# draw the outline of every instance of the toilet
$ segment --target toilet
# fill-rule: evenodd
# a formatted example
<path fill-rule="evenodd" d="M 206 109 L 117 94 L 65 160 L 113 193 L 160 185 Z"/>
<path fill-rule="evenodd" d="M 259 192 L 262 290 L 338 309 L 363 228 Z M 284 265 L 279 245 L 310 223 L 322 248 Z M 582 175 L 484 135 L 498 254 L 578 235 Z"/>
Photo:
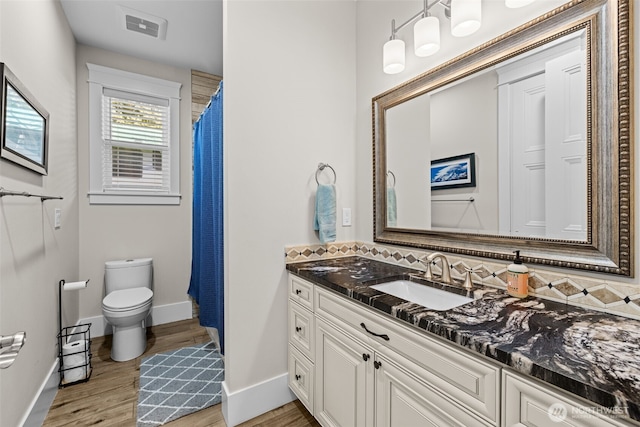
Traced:
<path fill-rule="evenodd" d="M 153 295 L 151 288 L 153 267 L 151 258 L 143 258 L 105 262 L 105 281 L 106 295 L 102 302 L 103 315 L 108 323 L 112 325 L 113 331 L 111 357 L 114 361 L 128 361 L 141 355 L 146 350 L 146 327 L 145 322 L 151 308 Z"/>

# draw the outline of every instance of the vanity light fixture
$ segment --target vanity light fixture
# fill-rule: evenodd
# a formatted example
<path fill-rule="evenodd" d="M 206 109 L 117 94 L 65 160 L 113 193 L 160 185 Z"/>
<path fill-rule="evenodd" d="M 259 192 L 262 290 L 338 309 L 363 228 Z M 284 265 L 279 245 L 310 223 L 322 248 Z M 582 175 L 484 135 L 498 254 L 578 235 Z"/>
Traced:
<path fill-rule="evenodd" d="M 505 6 L 509 8 L 517 8 L 525 6 L 531 3 L 536 0 L 505 0 Z"/>
<path fill-rule="evenodd" d="M 451 32 L 454 37 L 464 37 L 470 35 L 479 29 L 481 25 L 481 0 L 451 0 L 450 7 Z"/>
<path fill-rule="evenodd" d="M 463 37 L 472 34 L 480 28 L 482 11 L 481 0 L 434 0 L 430 5 L 428 0 L 424 0 L 424 5 L 422 9 L 402 24 L 396 27 L 394 18 L 391 23 L 391 35 L 388 41 L 383 45 L 383 69 L 386 74 L 396 74 L 402 72 L 405 67 L 405 42 L 396 38 L 396 33 L 411 23 L 417 20 L 414 26 L 414 52 L 417 57 L 424 57 L 435 54 L 440 48 L 440 23 L 438 18 L 430 14 L 430 9 L 436 5 L 440 5 L 444 8 L 445 16 L 451 20 L 451 35 L 458 37 Z M 505 5 L 510 8 L 521 7 L 533 2 L 535 0 L 505 0 Z"/>
<path fill-rule="evenodd" d="M 423 57 L 429 56 L 437 52 L 440 48 L 440 30 L 438 17 L 426 15 L 426 16 L 417 21 L 414 27 L 414 52 L 416 56 Z"/>
<path fill-rule="evenodd" d="M 405 67 L 405 45 L 404 41 L 397 39 L 396 40 L 394 35 L 389 41 L 384 44 L 383 49 L 383 62 L 384 72 L 388 74 L 396 74 L 402 72 Z M 392 26 L 395 22 L 393 19 Z"/>

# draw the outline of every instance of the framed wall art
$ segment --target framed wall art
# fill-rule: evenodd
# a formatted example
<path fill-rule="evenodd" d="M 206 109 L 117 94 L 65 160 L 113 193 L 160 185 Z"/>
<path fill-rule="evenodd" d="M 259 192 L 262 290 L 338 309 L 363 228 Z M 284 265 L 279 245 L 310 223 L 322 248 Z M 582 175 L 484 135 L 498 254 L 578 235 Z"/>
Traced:
<path fill-rule="evenodd" d="M 0 157 L 22 166 L 42 175 L 47 175 L 48 165 L 48 136 L 49 114 L 43 107 L 4 63 L 0 63 L 0 68 L 2 76 L 2 85 L 0 89 L 1 108 L 0 113 Z"/>
<path fill-rule="evenodd" d="M 430 174 L 431 190 L 471 187 L 476 187 L 475 166 L 475 153 L 460 155 L 431 161 Z"/>

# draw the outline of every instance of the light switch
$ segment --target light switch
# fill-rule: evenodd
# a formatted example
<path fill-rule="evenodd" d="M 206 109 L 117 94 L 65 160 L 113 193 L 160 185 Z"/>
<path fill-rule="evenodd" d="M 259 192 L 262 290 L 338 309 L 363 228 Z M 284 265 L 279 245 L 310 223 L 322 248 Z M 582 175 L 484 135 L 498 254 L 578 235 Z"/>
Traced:
<path fill-rule="evenodd" d="M 61 209 L 59 208 L 55 208 L 54 213 L 54 228 L 59 229 L 61 226 Z"/>
<path fill-rule="evenodd" d="M 342 215 L 342 226 L 350 226 L 352 225 L 351 212 L 351 208 L 343 208 Z"/>

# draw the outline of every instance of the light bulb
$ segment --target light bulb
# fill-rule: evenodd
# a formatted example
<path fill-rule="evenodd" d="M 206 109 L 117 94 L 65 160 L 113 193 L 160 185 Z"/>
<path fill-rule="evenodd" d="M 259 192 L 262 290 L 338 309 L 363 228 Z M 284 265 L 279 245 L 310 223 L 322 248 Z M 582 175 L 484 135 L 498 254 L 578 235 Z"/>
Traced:
<path fill-rule="evenodd" d="M 419 20 L 414 27 L 414 47 L 415 55 L 421 57 L 429 56 L 435 54 L 440 48 L 440 36 L 439 21 L 437 17 L 432 16 L 428 16 Z"/>
<path fill-rule="evenodd" d="M 535 0 L 505 0 L 505 6 L 509 8 L 517 8 L 525 6 L 533 2 Z"/>
<path fill-rule="evenodd" d="M 468 36 L 478 30 L 481 25 L 481 0 L 452 0 L 451 5 L 451 32 L 453 36 L 460 37 Z"/>
<path fill-rule="evenodd" d="M 396 74 L 402 72 L 405 67 L 405 44 L 402 40 L 394 39 L 385 43 L 383 47 L 383 69 L 386 74 Z"/>

